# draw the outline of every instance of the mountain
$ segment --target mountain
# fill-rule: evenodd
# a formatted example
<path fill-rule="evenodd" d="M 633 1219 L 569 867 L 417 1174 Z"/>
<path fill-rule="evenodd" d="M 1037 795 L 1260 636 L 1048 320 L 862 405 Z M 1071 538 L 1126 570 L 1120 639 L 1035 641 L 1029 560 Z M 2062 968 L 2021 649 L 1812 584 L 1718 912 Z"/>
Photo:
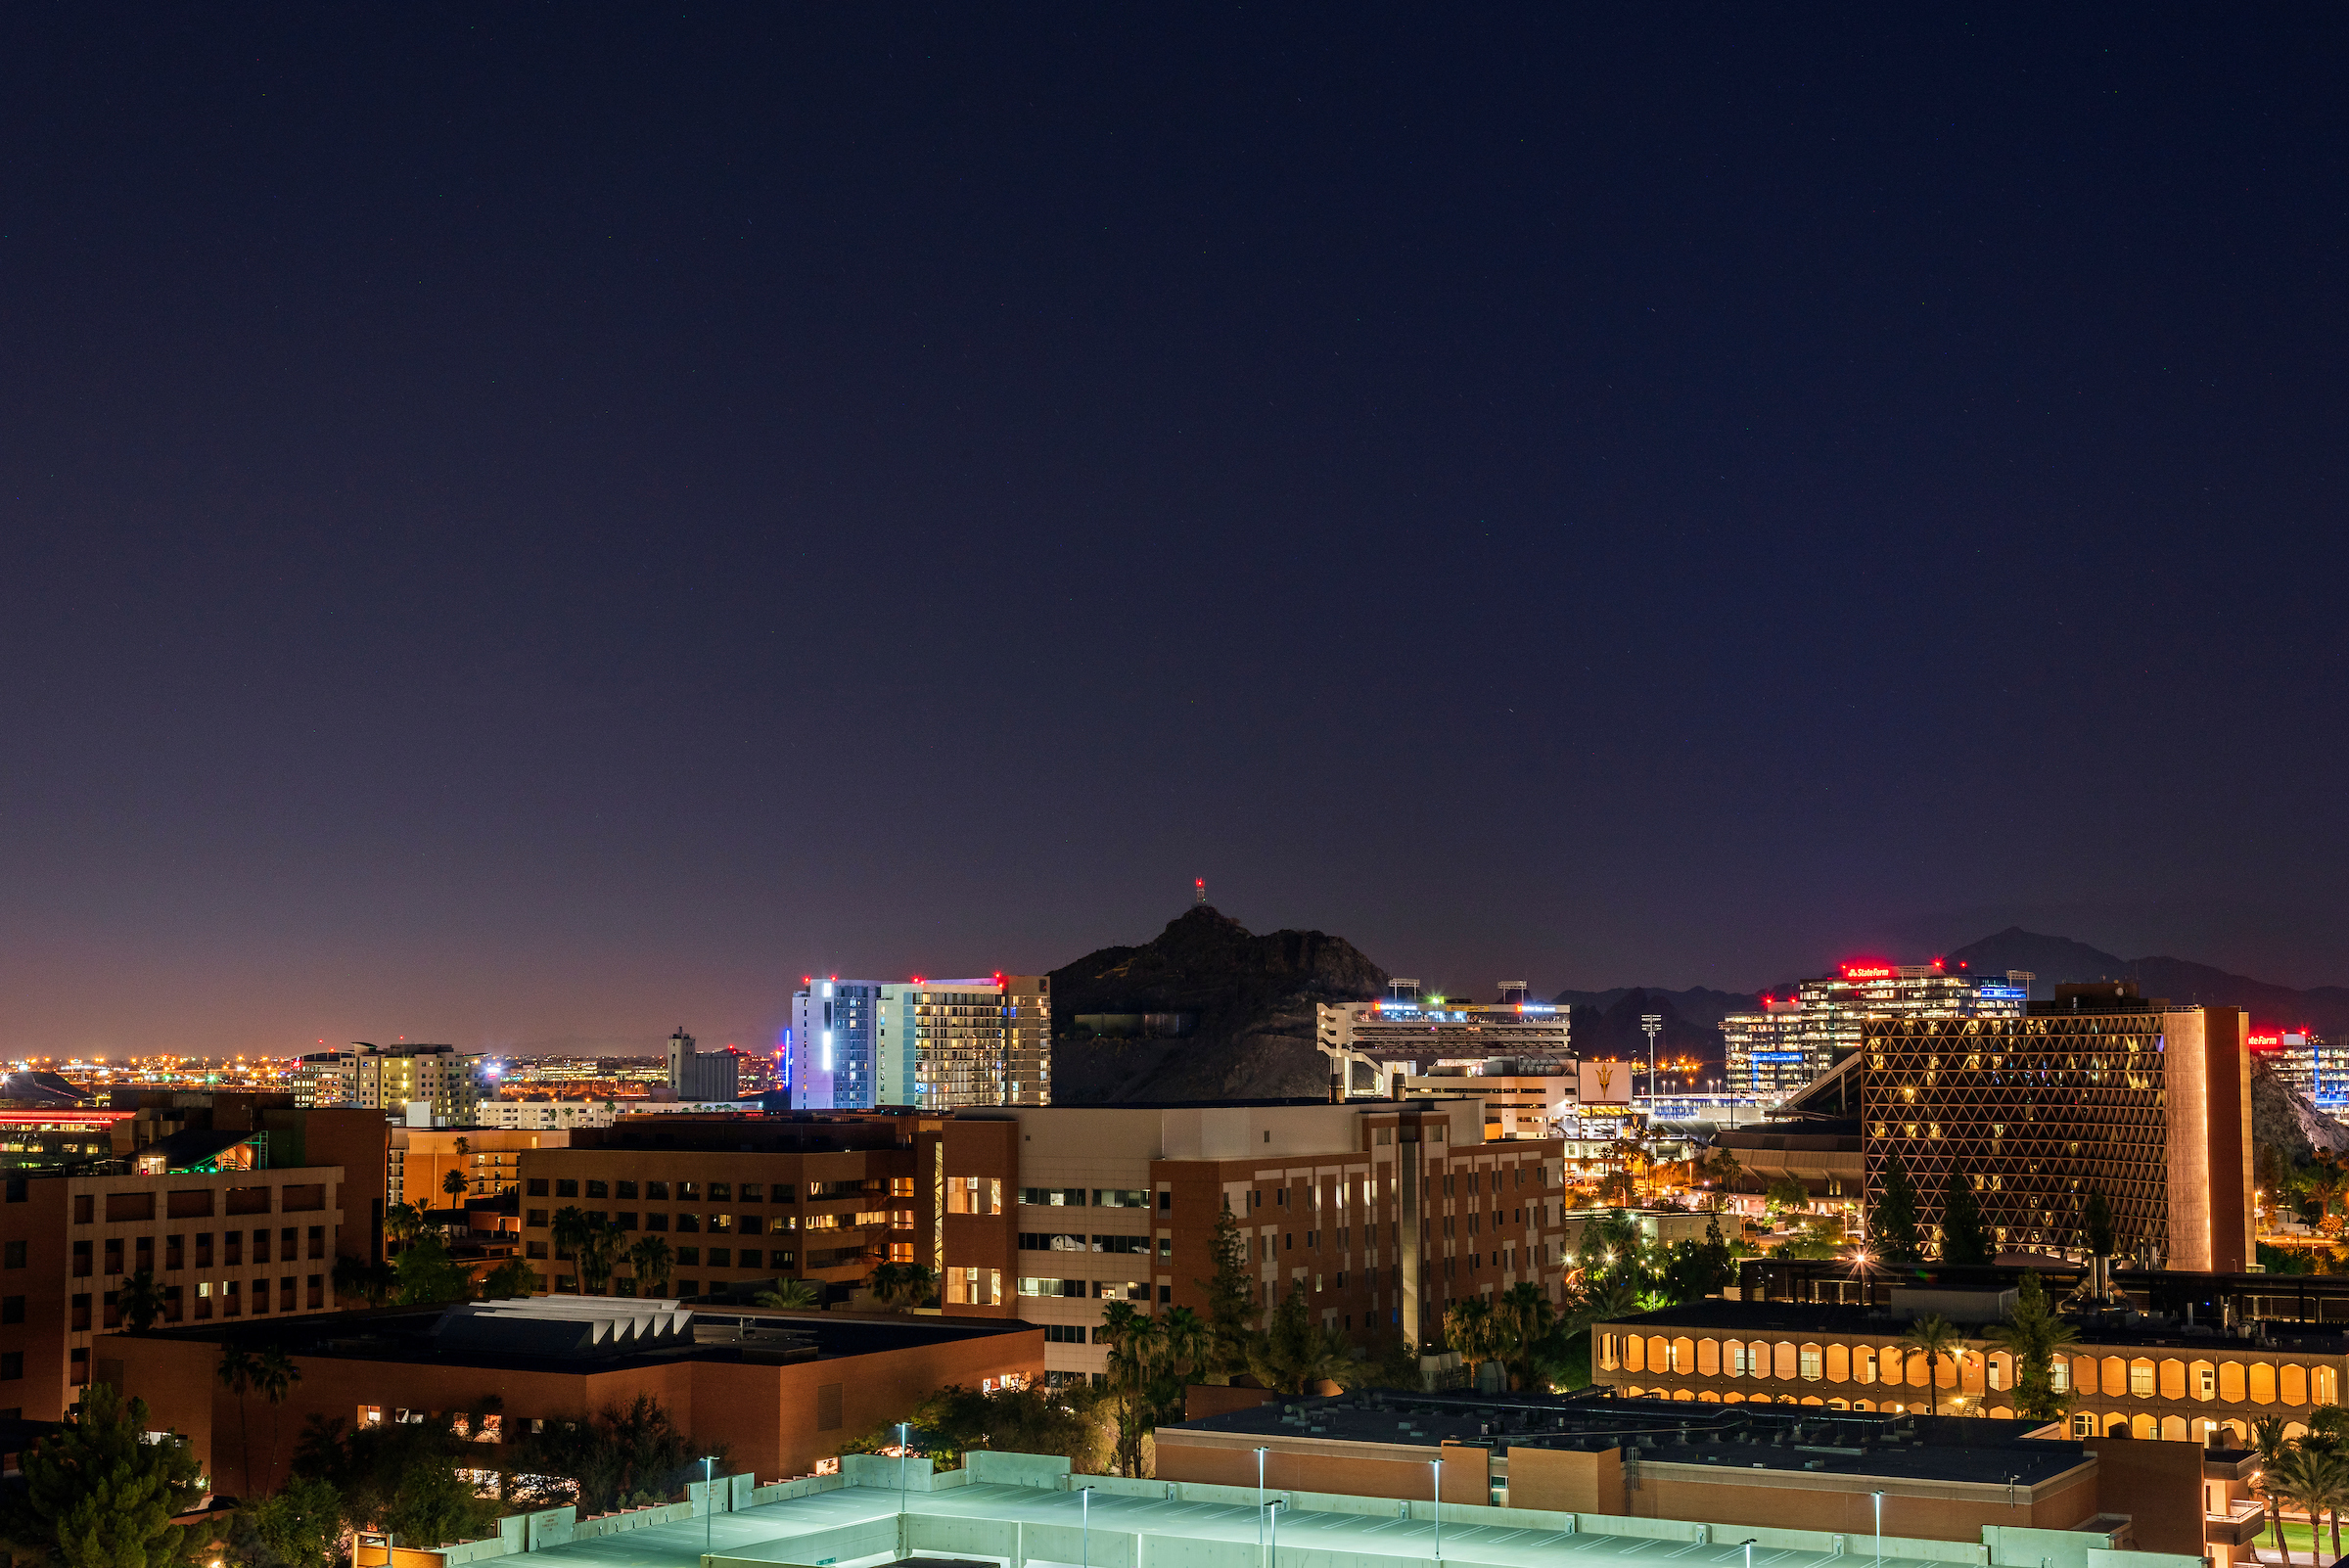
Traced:
<path fill-rule="evenodd" d="M 1196 905 L 1169 924 L 1155 940 L 1140 946 L 1106 946 L 1051 973 L 1054 1041 L 1053 1099 L 1064 1104 L 1321 1095 L 1328 1089 L 1328 1062 L 1313 1044 L 1316 1002 L 1373 999 L 1384 993 L 1389 976 L 1344 939 L 1316 931 L 1255 934 L 1211 906 Z M 1075 1023 L 1080 1015 L 1183 1015 L 1181 1038 L 1101 1038 Z"/>
<path fill-rule="evenodd" d="M 1593 1009 L 1602 1014 L 1632 995 L 1669 1003 L 1678 1016 L 1692 1025 L 1714 1027 L 1729 1013 L 1752 1010 L 1757 1004 L 1758 992 L 1733 992 L 1704 988 L 1674 991 L 1652 988 L 1615 988 L 1604 991 L 1564 991 L 1551 999 L 1555 1004 Z"/>
<path fill-rule="evenodd" d="M 2247 1010 L 2255 1027 L 2307 1026 L 2333 1042 L 2349 1037 L 2349 988 L 2330 986 L 2301 990 L 2268 983 L 2192 961 L 2165 956 L 2125 959 L 2065 938 L 2037 934 L 2012 927 L 1946 955 L 1953 964 L 1962 962 L 1975 971 L 2028 970 L 2034 974 L 2033 994 L 2046 997 L 2054 984 L 2113 979 L 2135 980 L 2143 994 L 2182 1002 L 2238 1006 Z"/>

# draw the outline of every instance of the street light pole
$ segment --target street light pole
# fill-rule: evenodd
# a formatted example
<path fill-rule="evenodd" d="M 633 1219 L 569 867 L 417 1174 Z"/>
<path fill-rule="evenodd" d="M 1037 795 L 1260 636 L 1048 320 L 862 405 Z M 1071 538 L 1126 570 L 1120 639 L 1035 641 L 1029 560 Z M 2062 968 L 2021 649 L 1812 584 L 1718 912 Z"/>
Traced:
<path fill-rule="evenodd" d="M 1266 1568 L 1277 1568 L 1277 1512 L 1284 1499 L 1272 1499 L 1267 1510 L 1270 1525 L 1269 1544 L 1269 1561 L 1266 1564 Z"/>
<path fill-rule="evenodd" d="M 1655 1116 L 1658 1093 L 1656 1056 L 1656 1038 L 1662 1027 L 1661 1014 L 1641 1014 L 1640 1027 L 1647 1037 L 1649 1060 L 1648 1084 L 1651 1121 Z"/>
<path fill-rule="evenodd" d="M 1434 1560 L 1441 1563 L 1441 1476 L 1443 1460 L 1439 1458 L 1430 1461 L 1434 1475 L 1434 1520 L 1435 1530 Z"/>
<path fill-rule="evenodd" d="M 1089 1568 L 1089 1495 L 1093 1488 L 1088 1486 L 1081 1489 L 1081 1568 Z"/>
<path fill-rule="evenodd" d="M 1752 1568 L 1752 1548 L 1758 1538 L 1749 1538 L 1740 1544 L 1744 1550 L 1744 1568 Z"/>
<path fill-rule="evenodd" d="M 1259 1472 L 1259 1495 L 1257 1516 L 1259 1527 L 1259 1546 L 1261 1559 L 1265 1546 L 1265 1495 L 1266 1477 L 1265 1473 L 1267 1447 L 1259 1446 L 1255 1449 Z"/>
<path fill-rule="evenodd" d="M 714 1506 L 714 1455 L 705 1457 L 705 1556 L 711 1555 Z"/>
<path fill-rule="evenodd" d="M 1884 1493 L 1880 1490 L 1871 1493 L 1874 1506 L 1875 1542 L 1875 1554 L 1876 1568 L 1881 1568 L 1883 1545 L 1882 1540 L 1882 1508 Z"/>
<path fill-rule="evenodd" d="M 903 1512 L 907 1489 L 906 1470 L 909 1444 L 909 1422 L 899 1422 L 898 1427 L 900 1438 L 900 1511 Z"/>

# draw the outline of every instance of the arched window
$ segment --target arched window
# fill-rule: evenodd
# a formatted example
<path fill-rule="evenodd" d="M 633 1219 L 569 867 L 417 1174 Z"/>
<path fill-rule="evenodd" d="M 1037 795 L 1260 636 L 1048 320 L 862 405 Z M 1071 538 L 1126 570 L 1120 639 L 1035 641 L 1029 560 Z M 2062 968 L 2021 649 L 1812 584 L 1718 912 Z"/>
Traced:
<path fill-rule="evenodd" d="M 2128 1385 L 2130 1393 L 2133 1397 L 2149 1399 L 2154 1396 L 2156 1384 L 2156 1371 L 2154 1363 L 2150 1358 L 2135 1358 L 2128 1364 Z"/>
<path fill-rule="evenodd" d="M 1620 1369 L 1622 1364 L 1619 1359 L 1618 1336 L 1612 1332 L 1603 1332 L 1600 1337 L 1600 1369 L 1610 1371 Z"/>
<path fill-rule="evenodd" d="M 2283 1435 L 2286 1440 L 2295 1440 L 2306 1435 L 2308 1429 L 2305 1423 L 2297 1421 L 2288 1421 L 2283 1428 Z"/>
<path fill-rule="evenodd" d="M 1624 1369 L 1635 1372 L 1644 1371 L 1646 1367 L 1645 1353 L 1645 1341 L 1641 1336 L 1627 1336 L 1625 1351 Z"/>
<path fill-rule="evenodd" d="M 1723 1397 L 1723 1403 L 1727 1404 L 1747 1403 L 1747 1396 L 1741 1392 L 1727 1392 Z"/>
<path fill-rule="evenodd" d="M 1849 1402 L 1841 1398 L 1831 1398 L 1826 1401 L 1827 1407 L 1839 1410 L 1846 1410 L 1850 1408 Z"/>
<path fill-rule="evenodd" d="M 2245 1369 L 2242 1363 L 2231 1360 L 2218 1365 L 2218 1387 L 2220 1401 L 2228 1403 L 2242 1403 L 2245 1399 Z"/>
<path fill-rule="evenodd" d="M 2303 1406 L 2308 1405 L 2307 1368 L 2297 1363 L 2286 1363 L 2279 1368 L 2279 1395 L 2280 1403 L 2290 1406 Z"/>
<path fill-rule="evenodd" d="M 1647 1365 L 1649 1372 L 1661 1372 L 1669 1367 L 1669 1349 L 1666 1341 L 1661 1335 L 1651 1335 L 1646 1339 Z"/>
<path fill-rule="evenodd" d="M 1722 1402 L 1723 1396 L 1716 1391 L 1699 1391 L 1697 1398 L 1698 1402 L 1718 1404 Z"/>
<path fill-rule="evenodd" d="M 2156 1437 L 2158 1430 L 2157 1418 L 2148 1413 L 2141 1413 L 2127 1419 L 2131 1436 L 2136 1439 L 2150 1440 Z"/>
<path fill-rule="evenodd" d="M 2013 1417 L 2013 1411 L 2006 1406 L 1994 1406 L 1987 1411 L 1992 1418 L 2001 1419 L 2008 1419 Z"/>
<path fill-rule="evenodd" d="M 2129 1434 L 2131 1425 L 2131 1418 L 2125 1413 L 2114 1412 L 2103 1418 L 2104 1432 L 2106 1436 Z M 2143 1419 L 2150 1420 L 2150 1416 Z"/>
<path fill-rule="evenodd" d="M 2251 1403 L 2265 1405 L 2274 1403 L 2276 1391 L 2275 1367 L 2273 1363 L 2256 1362 L 2250 1364 L 2248 1369 L 2249 1397 Z"/>
<path fill-rule="evenodd" d="M 1907 1383 L 1913 1387 L 1924 1387 L 1932 1369 L 1931 1362 L 1935 1360 L 1913 1352 L 1906 1357 Z"/>
<path fill-rule="evenodd" d="M 1793 1343 L 1780 1341 L 1773 1346 L 1773 1376 L 1780 1380 L 1794 1380 L 1798 1377 L 1797 1349 Z"/>
<path fill-rule="evenodd" d="M 2097 1375 L 2097 1360 L 2093 1357 L 2083 1356 L 2072 1358 L 2070 1363 L 2074 1387 L 2081 1395 L 2093 1395 L 2098 1392 Z"/>
<path fill-rule="evenodd" d="M 1709 1377 L 1720 1375 L 1721 1367 L 1720 1343 L 1709 1337 L 1697 1340 L 1696 1352 L 1697 1356 L 1696 1366 L 1698 1374 Z"/>
<path fill-rule="evenodd" d="M 1994 1351 L 1987 1358 L 1987 1373 L 1989 1387 L 1993 1390 L 2004 1391 L 2013 1387 L 2013 1358 L 2009 1353 L 2003 1351 Z"/>
<path fill-rule="evenodd" d="M 2182 1401 L 2186 1396 L 2186 1367 L 2184 1362 L 2176 1359 L 2164 1359 L 2159 1362 L 2158 1377 L 2160 1397 L 2167 1401 Z"/>
<path fill-rule="evenodd" d="M 1854 1347 L 1852 1354 L 1852 1380 L 1863 1385 L 1876 1382 L 1876 1366 L 1875 1352 L 1869 1347 Z"/>
<path fill-rule="evenodd" d="M 2127 1361 L 2122 1358 L 2114 1356 L 2102 1359 L 2099 1368 L 2099 1389 L 2106 1397 L 2115 1397 L 2126 1394 L 2129 1390 Z"/>
<path fill-rule="evenodd" d="M 1823 1379 L 1823 1348 L 1816 1343 L 1804 1343 L 1798 1349 L 1798 1375 L 1801 1380 L 1816 1382 Z"/>
<path fill-rule="evenodd" d="M 2230 1446 L 2240 1450 L 2247 1447 L 2247 1424 L 2238 1418 L 2228 1418 L 2221 1423 L 2229 1434 Z"/>
<path fill-rule="evenodd" d="M 1979 1352 L 1966 1352 L 1960 1357 L 1956 1373 L 1962 1391 L 1973 1394 L 1985 1393 L 1985 1373 L 1988 1360 Z"/>
<path fill-rule="evenodd" d="M 2319 1405 L 2338 1404 L 2336 1371 L 2333 1367 L 2320 1365 L 2312 1369 L 2312 1403 Z"/>
<path fill-rule="evenodd" d="M 2188 1423 L 2185 1417 L 2173 1415 L 2162 1417 L 2160 1423 L 2160 1436 L 2164 1441 L 2188 1442 Z"/>
<path fill-rule="evenodd" d="M 1670 1366 L 1673 1371 L 1685 1375 L 1694 1371 L 1696 1362 L 1696 1347 L 1693 1338 L 1682 1336 L 1672 1340 Z"/>
<path fill-rule="evenodd" d="M 1675 1390 L 1672 1396 L 1673 1400 L 1680 1402 L 1693 1402 L 1694 1398 L 1692 1391 L 1685 1389 Z"/>
<path fill-rule="evenodd" d="M 1825 1366 L 1826 1380 L 1839 1384 L 1850 1381 L 1850 1348 L 1840 1343 L 1827 1345 L 1825 1356 Z"/>
<path fill-rule="evenodd" d="M 1872 1411 L 1875 1407 L 1874 1402 L 1867 1399 L 1861 1399 L 1853 1402 L 1853 1408 L 1857 1410 Z"/>
<path fill-rule="evenodd" d="M 1824 1402 L 1822 1398 L 1818 1396 L 1806 1396 L 1799 1402 L 1805 1407 L 1823 1407 Z"/>

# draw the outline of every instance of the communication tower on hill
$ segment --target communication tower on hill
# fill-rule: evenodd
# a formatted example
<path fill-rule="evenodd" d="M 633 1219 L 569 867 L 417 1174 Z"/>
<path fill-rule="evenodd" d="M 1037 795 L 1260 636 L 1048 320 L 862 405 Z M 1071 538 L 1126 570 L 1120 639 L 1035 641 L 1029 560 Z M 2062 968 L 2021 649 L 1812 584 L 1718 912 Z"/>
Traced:
<path fill-rule="evenodd" d="M 1207 901 L 1204 877 L 1199 877 L 1194 880 L 1196 905 L 1204 906 Z"/>

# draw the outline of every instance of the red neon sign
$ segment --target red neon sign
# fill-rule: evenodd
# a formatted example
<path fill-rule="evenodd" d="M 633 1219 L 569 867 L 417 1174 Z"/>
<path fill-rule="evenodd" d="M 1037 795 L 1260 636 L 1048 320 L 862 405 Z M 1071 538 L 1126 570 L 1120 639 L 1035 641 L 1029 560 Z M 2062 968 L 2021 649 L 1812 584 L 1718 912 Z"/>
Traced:
<path fill-rule="evenodd" d="M 1846 963 L 1840 967 L 1843 976 L 1850 980 L 1893 978 L 1894 971 L 1891 966 L 1877 963 Z"/>

